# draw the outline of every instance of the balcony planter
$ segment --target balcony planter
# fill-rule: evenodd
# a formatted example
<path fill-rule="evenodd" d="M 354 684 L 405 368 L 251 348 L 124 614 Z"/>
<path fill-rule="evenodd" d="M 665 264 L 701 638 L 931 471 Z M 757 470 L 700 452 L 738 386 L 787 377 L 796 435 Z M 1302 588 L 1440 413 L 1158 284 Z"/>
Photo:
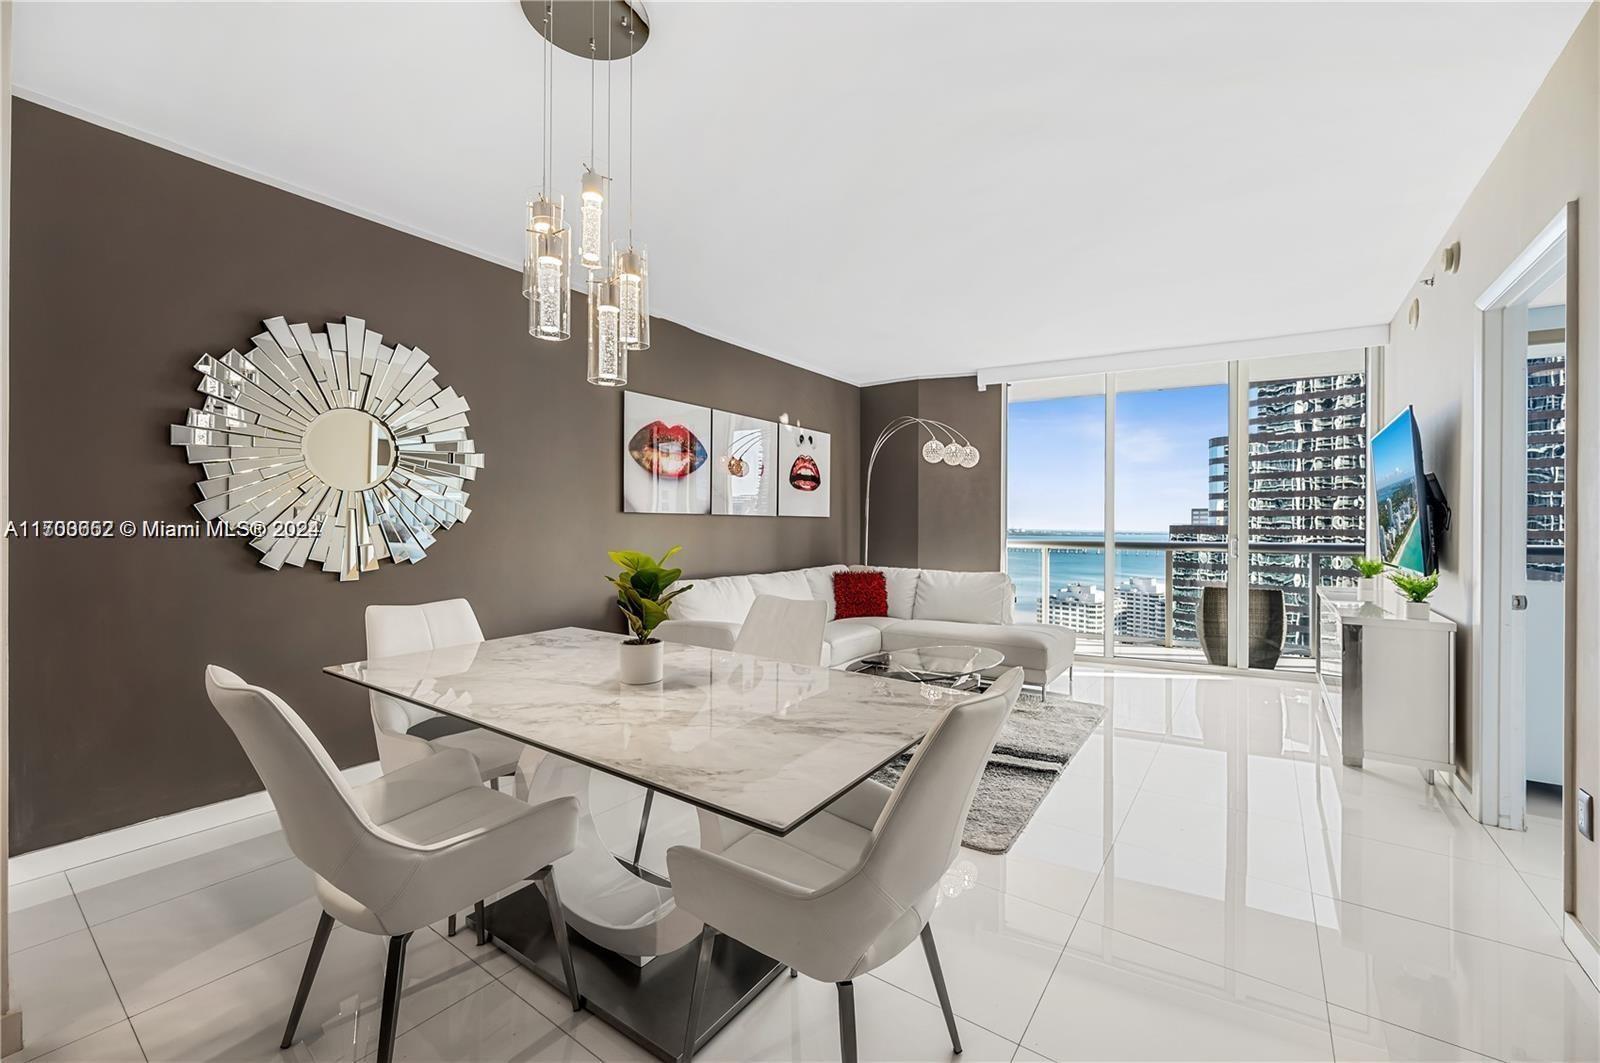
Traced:
<path fill-rule="evenodd" d="M 1405 601 L 1404 606 L 1404 616 L 1411 620 L 1429 620 L 1431 616 L 1431 607 L 1427 601 Z"/>
<path fill-rule="evenodd" d="M 1248 642 L 1248 668 L 1274 670 L 1280 658 L 1285 634 L 1284 600 L 1282 591 L 1276 588 L 1250 587 L 1249 592 Z M 1228 587 L 1213 585 L 1202 587 L 1200 610 L 1200 632 L 1202 648 L 1209 664 L 1219 666 L 1228 666 Z"/>
<path fill-rule="evenodd" d="M 1360 577 L 1358 581 L 1358 601 L 1368 603 L 1376 603 L 1379 599 L 1379 582 L 1377 577 Z"/>
<path fill-rule="evenodd" d="M 660 639 L 653 638 L 641 643 L 630 641 L 619 644 L 619 681 L 628 685 L 646 685 L 662 681 L 664 672 L 663 655 L 663 644 Z"/>

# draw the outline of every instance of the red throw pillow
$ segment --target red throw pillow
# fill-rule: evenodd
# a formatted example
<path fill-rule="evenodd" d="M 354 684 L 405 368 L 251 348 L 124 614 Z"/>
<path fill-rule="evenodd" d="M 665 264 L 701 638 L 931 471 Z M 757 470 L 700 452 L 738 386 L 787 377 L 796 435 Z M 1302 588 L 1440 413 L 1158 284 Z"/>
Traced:
<path fill-rule="evenodd" d="M 887 617 L 887 595 L 885 574 L 880 571 L 844 571 L 834 573 L 833 581 L 836 620 L 857 617 Z"/>

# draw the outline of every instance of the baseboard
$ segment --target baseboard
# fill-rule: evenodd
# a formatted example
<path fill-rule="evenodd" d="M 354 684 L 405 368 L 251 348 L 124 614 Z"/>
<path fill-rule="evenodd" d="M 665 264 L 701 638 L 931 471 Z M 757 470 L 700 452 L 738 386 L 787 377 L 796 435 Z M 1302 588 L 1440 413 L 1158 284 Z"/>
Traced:
<path fill-rule="evenodd" d="M 1596 988 L 1600 990 L 1600 947 L 1571 913 L 1565 913 L 1563 939 L 1567 947 Z"/>
<path fill-rule="evenodd" d="M 21 1050 L 23 1046 L 23 1037 L 22 1012 L 17 1009 L 0 1014 L 0 1055 L 8 1056 Z"/>
<path fill-rule="evenodd" d="M 1466 784 L 1455 771 L 1451 771 L 1446 774 L 1446 784 L 1448 788 L 1471 818 L 1476 821 L 1480 819 L 1476 794 L 1474 789 Z"/>
<path fill-rule="evenodd" d="M 266 791 L 254 793 L 156 818 L 11 858 L 9 862 L 9 882 L 18 884 L 109 858 L 272 811 L 273 806 Z M 342 773 L 350 786 L 360 785 L 377 777 L 382 772 L 377 761 L 346 768 Z"/>

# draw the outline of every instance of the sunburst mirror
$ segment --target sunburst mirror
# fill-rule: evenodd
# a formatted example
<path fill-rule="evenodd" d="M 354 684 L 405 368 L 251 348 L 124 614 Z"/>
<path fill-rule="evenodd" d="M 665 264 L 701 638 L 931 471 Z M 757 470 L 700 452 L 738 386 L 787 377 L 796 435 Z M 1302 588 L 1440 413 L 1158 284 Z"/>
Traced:
<path fill-rule="evenodd" d="M 469 436 L 468 403 L 451 388 L 442 388 L 424 350 L 388 344 L 359 317 L 328 323 L 324 332 L 278 317 L 267 320 L 246 354 L 233 349 L 220 359 L 206 354 L 196 364 L 203 405 L 188 411 L 185 425 L 171 427 L 171 443 L 185 447 L 188 461 L 203 468 L 197 512 L 221 532 L 247 538 L 270 569 L 315 562 L 344 580 L 356 580 L 386 559 L 416 563 L 435 542 L 435 533 L 469 517 L 466 484 L 484 464 Z"/>

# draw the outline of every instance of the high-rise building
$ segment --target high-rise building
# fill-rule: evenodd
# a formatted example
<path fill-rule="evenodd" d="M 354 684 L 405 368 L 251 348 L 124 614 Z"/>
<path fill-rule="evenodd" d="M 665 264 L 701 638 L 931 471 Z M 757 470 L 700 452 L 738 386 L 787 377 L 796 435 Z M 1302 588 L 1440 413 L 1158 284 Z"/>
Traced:
<path fill-rule="evenodd" d="M 1040 601 L 1035 618 L 1041 622 L 1066 626 L 1082 634 L 1099 634 L 1104 632 L 1105 591 L 1099 586 L 1081 582 L 1067 583 Z"/>
<path fill-rule="evenodd" d="M 1565 307 L 1533 307 L 1529 312 L 1527 383 L 1527 542 L 1528 546 L 1527 577 L 1533 580 L 1561 580 L 1565 564 L 1559 552 L 1564 544 L 1564 521 L 1566 418 L 1566 358 Z"/>
<path fill-rule="evenodd" d="M 1364 372 L 1349 372 L 1255 382 L 1248 395 L 1248 542 L 1254 546 L 1303 542 L 1364 544 L 1365 534 L 1367 413 Z M 1210 505 L 1205 520 L 1169 528 L 1173 540 L 1197 543 L 1196 549 L 1175 551 L 1173 561 L 1174 641 L 1191 643 L 1198 638 L 1197 611 L 1202 586 L 1226 583 L 1228 576 L 1227 531 L 1228 439 L 1210 439 Z M 1284 551 L 1251 552 L 1249 584 L 1282 589 L 1285 601 L 1285 654 L 1306 655 L 1311 652 L 1312 585 L 1326 584 L 1341 565 L 1322 555 Z M 1319 572 L 1310 572 L 1315 555 Z"/>
<path fill-rule="evenodd" d="M 1116 587 L 1116 614 L 1113 627 L 1117 634 L 1131 641 L 1157 643 L 1164 642 L 1166 622 L 1166 587 L 1164 581 L 1150 577 L 1131 576 L 1118 579 Z"/>
<path fill-rule="evenodd" d="M 1149 577 L 1129 576 L 1116 581 L 1113 629 L 1119 635 L 1133 641 L 1159 644 L 1165 637 L 1166 615 L 1166 589 L 1164 581 Z M 1100 634 L 1104 631 L 1106 594 L 1101 586 L 1083 582 L 1073 582 L 1064 585 L 1039 603 L 1034 618 L 1040 622 L 1067 626 L 1083 634 Z"/>

